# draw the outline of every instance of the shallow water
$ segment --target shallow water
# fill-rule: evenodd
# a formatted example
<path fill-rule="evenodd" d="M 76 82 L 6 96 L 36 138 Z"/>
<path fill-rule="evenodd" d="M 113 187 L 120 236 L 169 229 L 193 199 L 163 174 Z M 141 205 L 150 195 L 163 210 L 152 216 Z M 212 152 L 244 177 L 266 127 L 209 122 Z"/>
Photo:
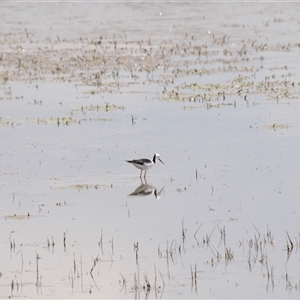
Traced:
<path fill-rule="evenodd" d="M 2 3 L 1 16 L 0 104 L 1 164 L 0 275 L 0 297 L 51 298 L 293 298 L 299 297 L 299 155 L 299 82 L 298 6 L 292 3 L 234 3 L 175 3 L 158 3 L 154 6 L 147 3 L 85 3 Z M 158 151 L 165 165 L 158 163 L 148 173 L 146 181 L 139 178 L 139 170 L 126 163 L 126 159 L 152 157 Z M 142 190 L 146 195 L 133 195 Z"/>

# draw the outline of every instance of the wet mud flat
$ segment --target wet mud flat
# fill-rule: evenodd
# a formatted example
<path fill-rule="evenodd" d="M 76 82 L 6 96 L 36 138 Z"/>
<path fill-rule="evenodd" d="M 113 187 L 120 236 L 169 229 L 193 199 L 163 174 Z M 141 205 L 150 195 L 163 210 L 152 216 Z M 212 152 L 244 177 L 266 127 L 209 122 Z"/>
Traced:
<path fill-rule="evenodd" d="M 113 7 L 106 3 L 72 4 L 5 3 L 1 12 L 0 55 L 0 109 L 1 159 L 0 182 L 1 187 L 0 292 L 1 298 L 205 298 L 299 298 L 299 150 L 300 123 L 299 112 L 300 73 L 296 63 L 300 58 L 299 27 L 296 4 L 197 4 L 193 3 L 179 4 L 158 3 L 155 7 L 145 3 L 119 3 Z M 166 165 L 156 164 L 148 173 L 146 179 L 139 179 L 139 170 L 126 163 L 126 159 L 152 157 L 157 151 Z"/>

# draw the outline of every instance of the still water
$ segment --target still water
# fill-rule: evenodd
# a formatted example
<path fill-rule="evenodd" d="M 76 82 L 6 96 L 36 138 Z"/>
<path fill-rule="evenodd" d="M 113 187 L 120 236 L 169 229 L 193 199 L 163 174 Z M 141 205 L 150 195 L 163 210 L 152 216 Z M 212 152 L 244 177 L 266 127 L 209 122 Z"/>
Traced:
<path fill-rule="evenodd" d="M 0 235 L 0 297 L 48 298 L 299 298 L 299 160 L 299 78 L 299 7 L 294 3 L 124 3 L 22 3 L 6 2 L 1 4 L 0 63 L 0 127 L 1 145 L 0 198 L 1 202 Z M 149 170 L 146 180 L 139 178 L 139 170 L 124 161 L 143 157 L 152 158 L 154 153 L 159 153 L 165 165 L 158 163 Z"/>

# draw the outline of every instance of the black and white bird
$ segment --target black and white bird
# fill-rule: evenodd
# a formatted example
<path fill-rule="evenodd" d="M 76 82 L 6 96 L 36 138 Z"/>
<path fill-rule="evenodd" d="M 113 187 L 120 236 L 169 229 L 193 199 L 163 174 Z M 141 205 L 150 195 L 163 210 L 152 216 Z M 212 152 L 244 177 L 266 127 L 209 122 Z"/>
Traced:
<path fill-rule="evenodd" d="M 156 153 L 155 155 L 154 153 L 153 159 L 145 159 L 147 158 L 132 160 L 126 160 L 127 162 L 132 164 L 133 165 L 137 168 L 141 170 L 140 177 L 141 179 L 142 177 L 142 173 L 144 170 L 144 178 L 146 178 L 146 174 L 148 170 L 149 169 L 155 164 L 158 159 L 162 164 L 164 164 L 160 158 L 160 155 Z"/>

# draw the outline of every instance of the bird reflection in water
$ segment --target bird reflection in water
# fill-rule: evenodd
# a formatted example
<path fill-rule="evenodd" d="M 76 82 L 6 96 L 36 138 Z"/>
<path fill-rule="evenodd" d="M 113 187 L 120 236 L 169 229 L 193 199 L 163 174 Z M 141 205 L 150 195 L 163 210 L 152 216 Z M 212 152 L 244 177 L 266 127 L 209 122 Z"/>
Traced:
<path fill-rule="evenodd" d="M 147 196 L 153 194 L 154 194 L 155 198 L 158 199 L 160 198 L 161 194 L 164 189 L 165 186 L 159 191 L 153 186 L 147 183 L 146 179 L 145 178 L 144 183 L 142 178 L 140 178 L 141 182 L 141 185 L 139 186 L 130 194 L 127 196 Z"/>

